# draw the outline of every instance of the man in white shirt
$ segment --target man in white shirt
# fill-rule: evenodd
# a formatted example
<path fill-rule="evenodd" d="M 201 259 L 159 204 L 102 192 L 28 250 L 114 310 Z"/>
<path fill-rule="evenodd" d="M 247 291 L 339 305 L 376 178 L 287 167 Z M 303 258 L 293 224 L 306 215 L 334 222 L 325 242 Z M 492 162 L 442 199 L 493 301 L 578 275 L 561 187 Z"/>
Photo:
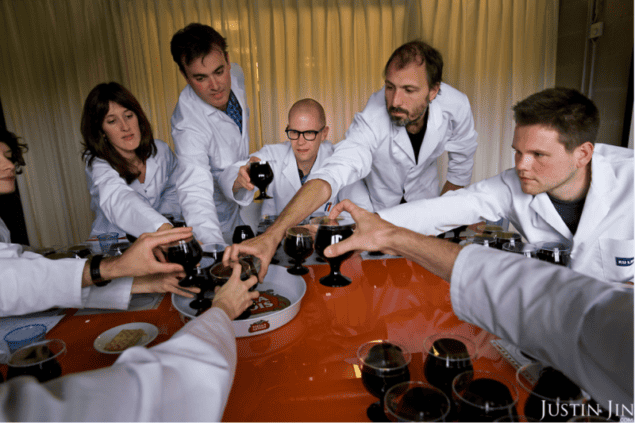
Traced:
<path fill-rule="evenodd" d="M 467 96 L 441 81 L 443 62 L 439 52 L 423 42 L 413 41 L 400 46 L 388 60 L 385 69 L 385 87 L 371 96 L 364 111 L 356 115 L 344 139 L 336 145 L 334 153 L 317 172 L 312 172 L 309 179 L 292 199 L 266 234 L 231 247 L 225 252 L 233 257 L 242 251 L 259 256 L 262 261 L 262 272 L 266 272 L 267 266 L 286 230 L 304 219 L 343 187 L 362 179 L 367 186 L 374 211 L 424 198 L 432 198 L 439 195 L 436 161 L 447 150 L 449 159 L 447 180 L 440 194 L 460 188 L 470 183 L 477 140 L 472 113 Z"/>
<path fill-rule="evenodd" d="M 193 227 L 196 237 L 203 243 L 231 243 L 232 230 L 242 223 L 238 205 L 224 195 L 218 184 L 218 176 L 228 166 L 240 160 L 247 160 L 249 152 L 249 110 L 247 106 L 243 71 L 237 64 L 229 62 L 226 40 L 210 26 L 194 23 L 178 31 L 173 37 L 171 43 L 171 54 L 188 84 L 181 93 L 171 120 L 175 149 L 179 162 L 179 176 L 176 183 L 179 200 L 187 225 Z"/>
<path fill-rule="evenodd" d="M 608 284 L 566 268 L 519 255 L 473 245 L 463 248 L 454 243 L 423 235 L 394 225 L 346 200 L 333 208 L 332 216 L 344 211 L 349 212 L 357 224 L 354 235 L 325 249 L 325 254 L 331 257 L 340 255 L 348 251 L 377 251 L 402 256 L 417 263 L 450 283 L 451 303 L 457 316 L 511 342 L 541 362 L 559 370 L 591 395 L 604 409 L 624 406 L 631 411 L 633 406 L 634 348 L 633 327 L 633 287 L 629 285 Z"/>
<path fill-rule="evenodd" d="M 516 169 L 509 169 L 494 177 L 476 183 L 465 189 L 449 193 L 439 198 L 415 202 L 380 211 L 379 215 L 387 221 L 423 234 L 437 234 L 458 226 L 486 220 L 496 221 L 504 217 L 531 243 L 553 241 L 571 244 L 571 268 L 600 280 L 611 282 L 633 281 L 634 221 L 634 171 L 633 150 L 595 142 L 600 121 L 598 110 L 590 99 L 572 89 L 551 88 L 530 96 L 514 106 L 516 125 L 512 147 L 515 152 Z"/>
<path fill-rule="evenodd" d="M 326 124 L 326 116 L 322 105 L 315 100 L 307 98 L 298 101 L 290 108 L 288 116 L 288 124 L 285 131 L 289 139 L 287 142 L 265 146 L 260 150 L 250 155 L 250 162 L 267 161 L 273 169 L 274 179 L 267 189 L 267 193 L 273 198 L 263 200 L 261 215 L 278 215 L 310 176 L 321 168 L 326 159 L 333 154 L 333 145 L 327 141 L 329 128 Z M 241 161 L 225 169 L 220 178 L 220 184 L 227 197 L 232 198 L 241 206 L 248 206 L 253 201 L 255 187 L 249 178 L 249 165 Z M 367 189 L 363 181 L 357 181 L 337 192 L 333 191 L 329 201 L 319 207 L 318 211 L 325 214 L 329 212 L 331 206 L 346 198 L 350 199 L 361 207 L 372 207 Z"/>

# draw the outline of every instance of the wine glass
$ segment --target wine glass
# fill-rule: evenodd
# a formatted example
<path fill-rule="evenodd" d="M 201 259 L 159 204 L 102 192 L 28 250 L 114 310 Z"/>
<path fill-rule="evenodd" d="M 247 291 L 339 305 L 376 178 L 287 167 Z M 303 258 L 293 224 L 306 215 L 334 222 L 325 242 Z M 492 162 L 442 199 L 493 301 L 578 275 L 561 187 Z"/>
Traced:
<path fill-rule="evenodd" d="M 178 227 L 187 227 L 186 222 L 182 215 L 177 215 L 175 216 L 174 216 L 171 222 L 173 226 L 173 227 L 177 228 Z"/>
<path fill-rule="evenodd" d="M 319 217 L 311 220 L 311 223 L 319 225 L 317 231 L 315 241 L 315 250 L 319 256 L 329 262 L 330 266 L 330 274 L 324 277 L 319 280 L 322 285 L 333 287 L 343 287 L 351 284 L 351 279 L 340 274 L 340 267 L 341 263 L 352 255 L 354 251 L 350 251 L 335 257 L 326 257 L 323 251 L 329 246 L 339 242 L 351 236 L 355 225 L 353 221 L 345 221 L 340 217 L 333 219 L 326 217 Z"/>
<path fill-rule="evenodd" d="M 409 381 L 410 377 L 408 366 L 412 357 L 405 347 L 395 342 L 384 340 L 376 340 L 365 343 L 358 348 L 357 355 L 362 375 L 361 379 L 365 389 L 380 400 L 370 405 L 367 409 L 367 416 L 373 421 L 387 421 L 387 417 L 384 412 L 384 398 L 387 391 L 393 386 L 399 383 Z"/>
<path fill-rule="evenodd" d="M 584 392 L 566 376 L 554 368 L 544 365 L 538 362 L 533 362 L 519 368 L 516 374 L 516 380 L 523 390 L 529 394 L 523 410 L 524 414 L 539 421 L 545 418 L 549 421 L 567 421 L 573 414 L 574 406 L 580 409 L 580 405 L 586 403 L 588 399 Z M 561 412 L 564 408 L 569 412 L 566 416 Z"/>
<path fill-rule="evenodd" d="M 401 422 L 404 421 L 413 422 L 417 421 L 426 422 L 446 421 L 450 411 L 450 401 L 446 394 L 439 389 L 420 381 L 410 381 L 397 384 L 388 389 L 385 395 L 384 402 L 384 411 L 389 420 Z"/>
<path fill-rule="evenodd" d="M 495 242 L 494 247 L 501 250 L 505 244 L 510 243 L 513 245 L 521 241 L 521 236 L 519 233 L 508 231 L 498 231 L 493 234 L 496 238 Z"/>
<path fill-rule="evenodd" d="M 239 262 L 241 265 L 241 280 L 245 281 L 252 276 L 257 276 L 261 268 L 261 262 L 257 257 L 249 255 L 239 257 Z M 222 262 L 219 262 L 212 266 L 209 272 L 212 278 L 214 286 L 223 286 L 230 278 L 233 272 L 232 266 L 224 266 Z M 234 320 L 241 320 L 248 319 L 251 315 L 251 311 L 249 307 Z M 249 288 L 249 291 L 254 291 L 256 288 L 257 284 L 256 284 Z"/>
<path fill-rule="evenodd" d="M 452 382 L 456 376 L 466 371 L 473 370 L 472 363 L 476 358 L 476 345 L 470 340 L 462 336 L 451 333 L 438 333 L 425 338 L 423 346 L 424 360 L 424 375 L 428 383 L 442 390 L 448 397 L 452 398 Z"/>
<path fill-rule="evenodd" d="M 272 181 L 274 177 L 274 175 L 271 167 L 267 161 L 262 161 L 258 162 L 251 162 L 249 169 L 249 176 L 251 181 L 255 186 L 259 188 L 260 192 L 259 196 L 255 198 L 256 200 L 263 199 L 269 199 L 273 198 L 266 194 L 266 190 L 268 186 Z"/>
<path fill-rule="evenodd" d="M 303 262 L 312 254 L 314 250 L 312 237 L 308 229 L 300 226 L 296 226 L 288 229 L 285 238 L 283 247 L 286 254 L 294 259 L 295 265 L 287 270 L 289 274 L 298 275 L 303 275 L 309 272 L 308 268 L 302 266 Z"/>
<path fill-rule="evenodd" d="M 504 244 L 502 248 L 504 252 L 505 251 L 522 255 L 529 258 L 537 258 L 538 248 L 534 244 L 519 242 L 509 242 Z"/>
<path fill-rule="evenodd" d="M 492 421 L 507 416 L 517 417 L 516 406 L 518 399 L 518 392 L 516 388 L 509 380 L 495 373 L 484 371 L 467 371 L 456 376 L 452 383 L 453 399 L 457 408 L 457 420 L 474 422 L 485 421 Z"/>
<path fill-rule="evenodd" d="M 49 339 L 42 341 L 30 344 L 19 349 L 12 353 L 8 363 L 7 376 L 7 380 L 22 375 L 30 375 L 35 377 L 42 383 L 61 376 L 62 370 L 58 360 L 66 353 L 66 345 L 61 339 Z"/>
<path fill-rule="evenodd" d="M 538 260 L 546 261 L 558 265 L 566 267 L 570 267 L 571 253 L 571 249 L 569 245 L 559 242 L 542 242 L 537 244 L 538 251 L 537 256 Z"/>
<path fill-rule="evenodd" d="M 252 228 L 248 225 L 240 225 L 235 228 L 232 238 L 233 244 L 238 244 L 245 240 L 250 239 L 255 237 Z"/>
<path fill-rule="evenodd" d="M 177 263 L 182 265 L 186 273 L 186 277 L 179 282 L 179 285 L 183 287 L 193 287 L 196 270 L 196 265 L 200 262 L 203 255 L 203 252 L 199 243 L 193 236 L 186 240 L 181 240 L 168 244 L 166 258 L 169 262 Z"/>
<path fill-rule="evenodd" d="M 188 305 L 193 309 L 197 310 L 196 317 L 211 307 L 212 303 L 210 299 L 205 296 L 206 293 L 214 288 L 214 281 L 210 273 L 211 267 L 222 259 L 222 255 L 227 245 L 221 244 L 210 243 L 201 245 L 202 255 L 200 265 L 196 267 L 192 281 L 192 285 L 201 289 L 192 302 Z"/>

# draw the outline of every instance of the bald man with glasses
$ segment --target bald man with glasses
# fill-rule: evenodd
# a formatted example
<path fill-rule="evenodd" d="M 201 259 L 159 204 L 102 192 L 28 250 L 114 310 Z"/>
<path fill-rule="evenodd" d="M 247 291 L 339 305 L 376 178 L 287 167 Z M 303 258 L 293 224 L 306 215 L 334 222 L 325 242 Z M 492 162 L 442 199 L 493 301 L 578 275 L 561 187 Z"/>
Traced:
<path fill-rule="evenodd" d="M 311 173 L 320 168 L 325 160 L 333 154 L 333 145 L 326 140 L 329 132 L 323 107 L 317 101 L 307 98 L 296 102 L 289 111 L 288 124 L 285 130 L 289 141 L 277 144 L 267 145 L 250 156 L 249 162 L 268 161 L 274 173 L 273 181 L 267 189 L 267 193 L 274 198 L 263 201 L 261 214 L 278 215 L 306 181 Z M 255 187 L 249 179 L 249 163 L 241 161 L 225 169 L 220 176 L 219 181 L 224 194 L 243 207 L 253 202 Z M 369 194 L 363 181 L 358 181 L 332 194 L 328 201 L 316 210 L 316 214 L 328 214 L 331 205 L 347 198 L 358 204 L 371 205 Z"/>

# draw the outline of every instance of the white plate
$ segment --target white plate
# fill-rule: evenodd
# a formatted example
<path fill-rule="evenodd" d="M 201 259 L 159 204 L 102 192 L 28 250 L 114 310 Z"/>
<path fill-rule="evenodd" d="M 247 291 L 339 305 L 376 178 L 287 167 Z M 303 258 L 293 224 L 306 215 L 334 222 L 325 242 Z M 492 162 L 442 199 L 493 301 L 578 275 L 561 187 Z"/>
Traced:
<path fill-rule="evenodd" d="M 154 340 L 158 334 L 158 328 L 152 324 L 140 322 L 134 322 L 132 323 L 124 324 L 110 329 L 104 332 L 97 337 L 94 342 L 94 348 L 100 352 L 107 354 L 119 354 L 126 350 L 118 351 L 110 351 L 105 349 L 105 347 L 121 330 L 128 329 L 141 329 L 146 333 L 141 338 L 134 346 L 145 346 Z"/>
<path fill-rule="evenodd" d="M 275 294 L 285 296 L 291 303 L 286 309 L 259 314 L 251 318 L 242 320 L 234 320 L 233 323 L 234 330 L 237 337 L 245 337 L 258 335 L 272 331 L 284 325 L 293 319 L 299 311 L 300 307 L 301 301 L 306 292 L 306 284 L 304 280 L 301 276 L 293 275 L 289 274 L 284 266 L 270 265 L 266 276 L 262 284 L 257 285 L 258 291 L 273 290 Z M 188 318 L 195 318 L 196 310 L 192 309 L 189 304 L 193 299 L 177 295 L 172 293 L 172 302 L 176 309 L 184 316 Z"/>

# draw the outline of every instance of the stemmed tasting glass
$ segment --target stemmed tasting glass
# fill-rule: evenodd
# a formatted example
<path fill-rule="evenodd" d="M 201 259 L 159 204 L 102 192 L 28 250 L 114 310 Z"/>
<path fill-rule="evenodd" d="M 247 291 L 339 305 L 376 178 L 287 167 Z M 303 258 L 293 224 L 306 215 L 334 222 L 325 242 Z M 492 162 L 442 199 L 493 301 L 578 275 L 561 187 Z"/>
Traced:
<path fill-rule="evenodd" d="M 503 245 L 502 249 L 505 251 L 522 255 L 529 258 L 537 258 L 538 248 L 534 244 L 519 242 L 508 242 Z"/>
<path fill-rule="evenodd" d="M 8 363 L 7 380 L 22 375 L 30 375 L 35 377 L 42 383 L 61 376 L 62 370 L 58 361 L 66 352 L 66 345 L 61 339 L 49 339 L 42 341 L 30 344 L 19 349 L 12 353 Z"/>
<path fill-rule="evenodd" d="M 259 162 L 252 162 L 249 167 L 249 176 L 251 181 L 255 186 L 259 188 L 260 192 L 259 196 L 255 198 L 256 200 L 263 199 L 271 199 L 272 197 L 268 196 L 266 192 L 268 185 L 273 181 L 274 175 L 271 167 L 267 161 L 261 161 Z"/>
<path fill-rule="evenodd" d="M 330 287 L 343 287 L 351 284 L 351 279 L 340 274 L 340 267 L 341 263 L 352 255 L 354 251 L 350 251 L 335 257 L 325 257 L 324 250 L 331 245 L 339 242 L 351 236 L 355 225 L 351 219 L 347 221 L 340 217 L 333 219 L 326 217 L 318 217 L 311 220 L 311 224 L 315 224 L 319 225 L 317 231 L 315 241 L 315 250 L 319 256 L 329 262 L 330 266 L 330 274 L 319 279 L 321 284 Z"/>
<path fill-rule="evenodd" d="M 248 225 L 240 225 L 235 227 L 232 239 L 233 244 L 238 244 L 245 240 L 250 239 L 255 237 L 252 228 Z"/>
<path fill-rule="evenodd" d="M 173 227 L 177 228 L 178 227 L 185 227 L 187 226 L 184 218 L 180 215 L 174 215 L 171 221 Z"/>
<path fill-rule="evenodd" d="M 386 415 L 390 421 L 399 422 L 426 422 L 447 421 L 450 411 L 450 401 L 446 394 L 439 389 L 420 381 L 409 381 L 397 384 L 391 387 L 386 393 L 384 400 L 384 410 Z"/>
<path fill-rule="evenodd" d="M 571 416 L 573 410 L 572 405 L 578 406 L 587 402 L 588 398 L 580 388 L 562 373 L 555 369 L 537 362 L 533 362 L 521 367 L 516 374 L 516 379 L 521 388 L 529 394 L 524 407 L 524 415 L 540 421 L 543 417 L 543 409 L 549 421 L 567 421 Z M 566 416 L 559 411 L 564 408 L 571 412 Z"/>
<path fill-rule="evenodd" d="M 303 275 L 309 272 L 308 268 L 302 266 L 303 263 L 314 251 L 312 235 L 308 229 L 300 226 L 292 227 L 287 230 L 283 246 L 285 253 L 293 259 L 294 259 L 294 266 L 288 269 L 287 272 L 294 275 Z"/>
<path fill-rule="evenodd" d="M 538 260 L 546 261 L 558 265 L 566 267 L 570 267 L 571 254 L 571 250 L 570 246 L 559 242 L 542 242 L 537 244 L 538 251 L 537 256 Z"/>
<path fill-rule="evenodd" d="M 409 381 L 410 377 L 408 366 L 411 359 L 411 355 L 404 346 L 394 342 L 385 340 L 376 340 L 365 343 L 358 348 L 357 356 L 362 375 L 361 379 L 365 389 L 380 400 L 368 406 L 367 415 L 371 421 L 387 421 L 387 417 L 384 411 L 384 400 L 386 392 L 393 386 L 399 383 Z"/>
<path fill-rule="evenodd" d="M 424 375 L 428 383 L 440 389 L 450 398 L 452 397 L 452 382 L 455 377 L 463 372 L 473 370 L 473 362 L 476 358 L 476 345 L 470 340 L 462 336 L 451 333 L 439 333 L 427 337 L 424 341 L 423 345 L 424 363 Z"/>
<path fill-rule="evenodd" d="M 211 307 L 212 303 L 211 299 L 206 298 L 205 294 L 214 288 L 214 281 L 211 276 L 210 271 L 211 267 L 219 261 L 222 260 L 222 256 L 226 246 L 225 244 L 217 244 L 211 243 L 201 245 L 202 255 L 200 265 L 196 267 L 192 282 L 192 285 L 201 289 L 192 302 L 188 305 L 193 309 L 197 310 L 196 317 Z"/>
<path fill-rule="evenodd" d="M 203 252 L 201 247 L 197 240 L 193 236 L 188 239 L 181 240 L 168 244 L 166 258 L 169 262 L 181 264 L 186 272 L 186 277 L 179 282 L 179 285 L 183 287 L 189 287 L 194 286 L 196 270 L 196 265 L 200 262 L 203 255 Z"/>
<path fill-rule="evenodd" d="M 498 231 L 493 234 L 496 238 L 494 247 L 501 250 L 505 244 L 510 243 L 513 245 L 521 241 L 521 236 L 519 233 L 508 231 Z"/>
<path fill-rule="evenodd" d="M 453 399 L 457 408 L 457 421 L 488 422 L 507 416 L 517 417 L 516 406 L 518 399 L 518 391 L 514 385 L 505 378 L 495 373 L 484 371 L 466 371 L 455 377 L 452 383 Z"/>
<path fill-rule="evenodd" d="M 247 255 L 239 257 L 239 262 L 241 265 L 241 280 L 245 281 L 252 276 L 257 276 L 261 267 L 260 259 L 251 255 Z M 214 286 L 223 286 L 231 277 L 233 270 L 232 266 L 224 266 L 222 262 L 217 262 L 209 271 L 213 281 Z M 241 320 L 248 319 L 251 315 L 251 311 L 249 307 L 234 320 Z M 256 284 L 249 288 L 249 292 L 256 290 Z"/>

